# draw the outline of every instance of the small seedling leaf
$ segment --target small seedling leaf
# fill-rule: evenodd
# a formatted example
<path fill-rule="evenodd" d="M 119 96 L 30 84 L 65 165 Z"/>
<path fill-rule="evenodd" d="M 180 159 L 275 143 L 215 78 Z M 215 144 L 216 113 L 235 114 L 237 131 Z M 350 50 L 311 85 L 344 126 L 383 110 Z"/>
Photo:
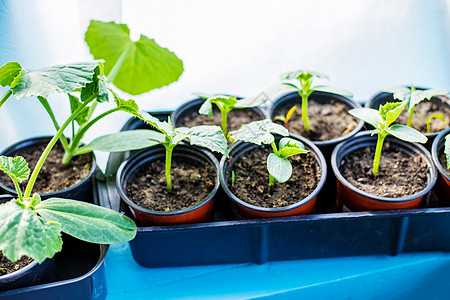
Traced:
<path fill-rule="evenodd" d="M 274 179 L 281 183 L 288 181 L 292 174 L 292 166 L 290 162 L 285 158 L 280 157 L 273 153 L 268 154 L 267 163 L 267 167 L 270 175 L 274 177 Z"/>
<path fill-rule="evenodd" d="M 293 155 L 305 153 L 309 152 L 310 151 L 306 150 L 304 144 L 300 141 L 290 138 L 282 138 L 279 143 L 279 156 L 286 158 Z"/>
<path fill-rule="evenodd" d="M 165 121 L 161 121 L 155 117 L 151 116 L 151 115 L 144 111 L 140 110 L 136 116 L 138 117 L 147 123 L 153 126 L 163 133 L 165 135 L 170 138 L 174 136 L 175 134 L 174 130 L 172 126 L 172 125 Z"/>
<path fill-rule="evenodd" d="M 201 106 L 198 112 L 199 114 L 206 115 L 210 117 L 214 116 L 213 115 L 213 109 L 212 104 L 210 99 L 207 99 Z"/>
<path fill-rule="evenodd" d="M 396 124 L 386 130 L 388 133 L 402 140 L 410 142 L 415 142 L 424 143 L 427 141 L 427 137 L 418 131 L 410 127 Z"/>
<path fill-rule="evenodd" d="M 125 131 L 113 134 L 105 135 L 97 138 L 92 141 L 86 146 L 81 149 L 86 150 L 93 150 L 109 152 L 117 152 L 135 150 L 143 149 L 149 147 L 156 145 L 165 141 L 165 136 L 161 133 L 156 131 L 145 129 L 139 129 L 137 130 Z"/>
<path fill-rule="evenodd" d="M 389 102 L 385 104 L 380 106 L 379 111 L 380 116 L 387 125 L 388 126 L 394 122 L 398 117 L 402 111 L 406 104 L 407 103 L 401 102 Z"/>
<path fill-rule="evenodd" d="M 13 157 L 0 156 L 0 169 L 11 177 L 13 181 L 20 182 L 27 180 L 30 174 L 30 170 L 26 161 L 23 157 L 20 156 L 12 158 Z"/>
<path fill-rule="evenodd" d="M 370 124 L 376 128 L 378 128 L 380 123 L 383 123 L 383 121 L 379 114 L 380 113 L 376 110 L 371 108 L 354 108 L 356 109 L 351 109 L 348 113 L 364 121 L 369 124 Z"/>
<path fill-rule="evenodd" d="M 240 129 L 229 133 L 229 137 L 232 142 L 240 140 L 260 145 L 261 143 L 265 144 L 269 144 L 275 140 L 272 134 L 278 134 L 283 136 L 287 136 L 289 134 L 287 129 L 281 125 L 272 122 L 271 120 L 265 119 L 266 120 L 255 121 L 248 124 L 242 125 Z"/>
<path fill-rule="evenodd" d="M 16 77 L 16 76 L 20 75 L 23 70 L 20 64 L 16 62 L 8 62 L 0 68 L 0 83 L 3 87 L 10 86 L 11 86 Z"/>

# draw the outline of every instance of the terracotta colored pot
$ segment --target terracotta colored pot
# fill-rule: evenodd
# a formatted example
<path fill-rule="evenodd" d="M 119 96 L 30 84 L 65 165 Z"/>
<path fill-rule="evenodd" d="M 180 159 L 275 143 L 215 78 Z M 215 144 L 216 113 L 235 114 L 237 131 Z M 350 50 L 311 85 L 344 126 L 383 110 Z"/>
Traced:
<path fill-rule="evenodd" d="M 142 166 L 151 161 L 165 158 L 165 148 L 160 145 L 143 150 L 137 153 L 122 163 L 118 170 L 116 178 L 116 186 L 121 199 L 128 205 L 138 222 L 142 226 L 182 224 L 212 221 L 214 200 L 219 187 L 219 174 L 218 176 L 219 165 L 217 159 L 209 152 L 189 145 L 179 144 L 173 149 L 173 159 L 195 161 L 204 164 L 211 164 L 214 168 L 216 173 L 215 186 L 209 195 L 204 199 L 200 199 L 196 205 L 177 211 L 167 212 L 155 211 L 144 208 L 134 203 L 126 194 L 126 187 L 129 180 Z"/>
<path fill-rule="evenodd" d="M 428 176 L 428 184 L 426 188 L 420 192 L 410 196 L 398 198 L 380 197 L 363 191 L 350 184 L 342 175 L 339 170 L 342 159 L 348 154 L 358 149 L 363 148 L 368 146 L 375 147 L 377 140 L 377 136 L 371 136 L 372 131 L 367 131 L 361 133 L 338 145 L 332 153 L 331 164 L 334 173 L 337 179 L 337 194 L 336 199 L 338 207 L 344 205 L 352 211 L 382 210 L 395 209 L 402 209 L 417 208 L 420 204 L 422 200 L 432 189 L 436 181 L 437 173 L 430 154 L 424 147 L 418 144 L 407 143 L 392 137 L 387 136 L 386 141 L 390 141 L 391 147 L 395 147 L 412 156 L 419 154 L 427 162 L 429 167 Z"/>
<path fill-rule="evenodd" d="M 93 203 L 93 184 L 94 176 L 96 169 L 96 165 L 95 160 L 92 154 L 92 167 L 87 177 L 86 177 L 76 184 L 68 188 L 62 190 L 49 193 L 44 193 L 40 194 L 42 199 L 48 199 L 54 197 L 71 199 L 83 201 Z M 52 137 L 43 136 L 45 137 L 38 137 L 26 139 L 18 142 L 10 146 L 2 151 L 0 155 L 11 156 L 15 156 L 20 150 L 37 145 L 48 144 Z M 0 182 L 0 190 L 3 190 L 6 194 L 17 195 L 15 189 L 10 188 Z"/>
<path fill-rule="evenodd" d="M 316 188 L 310 195 L 303 199 L 299 199 L 297 203 L 288 206 L 275 208 L 268 208 L 256 206 L 243 201 L 231 192 L 228 186 L 228 180 L 231 175 L 232 168 L 237 159 L 245 153 L 260 147 L 265 147 L 270 148 L 270 145 L 257 145 L 240 141 L 235 144 L 229 149 L 230 159 L 222 157 L 220 164 L 220 183 L 226 195 L 233 203 L 238 213 L 245 218 L 257 218 L 278 217 L 310 214 L 314 212 L 316 201 L 318 194 L 323 187 L 326 179 L 327 169 L 325 160 L 319 149 L 310 141 L 302 137 L 294 136 L 291 135 L 290 137 L 301 141 L 305 146 L 309 150 L 314 154 L 321 169 L 321 178 Z M 278 141 L 281 137 L 276 137 Z"/>
<path fill-rule="evenodd" d="M 439 160 L 439 156 L 443 153 L 444 149 L 445 136 L 450 135 L 450 127 L 437 135 L 432 145 L 431 152 L 434 164 L 435 164 L 439 174 L 438 177 L 435 188 L 435 193 L 439 200 L 439 205 L 444 206 L 450 206 L 450 175 L 446 172 L 447 166 L 441 164 Z"/>

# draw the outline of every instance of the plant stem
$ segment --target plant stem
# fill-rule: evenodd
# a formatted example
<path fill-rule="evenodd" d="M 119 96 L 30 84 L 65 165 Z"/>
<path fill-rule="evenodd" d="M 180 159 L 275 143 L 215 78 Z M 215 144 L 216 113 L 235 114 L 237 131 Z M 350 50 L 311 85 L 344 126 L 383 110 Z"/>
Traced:
<path fill-rule="evenodd" d="M 172 152 L 173 149 L 174 148 L 168 145 L 164 145 L 166 150 L 166 157 L 165 174 L 167 185 L 167 187 L 168 191 L 172 191 L 171 171 Z"/>
<path fill-rule="evenodd" d="M 386 134 L 384 134 L 381 132 L 379 132 L 378 135 L 377 140 L 376 149 L 373 166 L 373 175 L 376 176 L 378 175 L 378 171 L 380 162 L 382 149 L 384 140 L 386 136 Z"/>
<path fill-rule="evenodd" d="M 274 177 L 273 176 L 269 174 L 269 186 L 273 186 L 274 182 Z"/>
<path fill-rule="evenodd" d="M 60 127 L 50 106 L 46 98 L 42 97 L 38 97 L 38 99 L 43 106 L 45 110 L 46 110 L 50 117 L 56 130 L 58 131 L 60 128 Z M 65 152 L 67 152 L 69 147 L 67 140 L 64 134 L 62 134 L 60 140 L 61 138 L 61 142 L 65 150 Z"/>
<path fill-rule="evenodd" d="M 302 120 L 304 124 L 305 131 L 309 134 L 310 132 L 309 124 L 308 111 L 308 96 L 302 93 L 301 92 L 302 104 Z"/>
<path fill-rule="evenodd" d="M 274 154 L 279 155 L 278 150 L 276 146 L 275 141 L 272 141 L 270 145 L 271 145 L 274 152 Z"/>
<path fill-rule="evenodd" d="M 19 199 L 19 201 L 23 203 L 23 196 L 21 192 L 20 187 L 17 181 L 15 180 L 13 180 L 15 186 Z"/>
<path fill-rule="evenodd" d="M 30 197 L 32 189 L 39 173 L 45 161 L 53 147 L 61 136 L 63 132 L 67 127 L 86 106 L 97 97 L 94 95 L 90 97 L 79 106 L 64 123 L 57 132 L 46 147 L 40 157 L 34 169 L 26 187 L 24 195 L 25 198 Z"/>
<path fill-rule="evenodd" d="M 410 111 L 409 109 L 409 114 L 407 124 L 408 127 L 412 127 L 412 122 L 414 111 L 412 108 Z"/>
<path fill-rule="evenodd" d="M 2 97 L 0 100 L 0 108 L 3 105 L 12 94 L 12 90 L 10 88 Z"/>
<path fill-rule="evenodd" d="M 230 109 L 226 108 L 227 107 L 221 108 L 219 107 L 221 111 L 221 128 L 224 134 L 225 138 L 227 138 L 227 118 L 228 114 L 230 111 Z"/>

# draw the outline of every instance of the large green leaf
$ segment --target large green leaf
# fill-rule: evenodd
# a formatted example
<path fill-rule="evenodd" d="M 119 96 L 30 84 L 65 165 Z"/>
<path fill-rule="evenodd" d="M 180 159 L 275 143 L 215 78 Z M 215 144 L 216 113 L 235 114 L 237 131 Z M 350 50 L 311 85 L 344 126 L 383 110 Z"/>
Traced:
<path fill-rule="evenodd" d="M 380 116 L 378 111 L 374 109 L 370 108 L 356 108 L 348 111 L 348 113 L 352 115 L 357 118 L 362 120 L 369 124 L 370 124 L 376 128 L 379 128 L 379 124 L 384 123 L 384 122 Z"/>
<path fill-rule="evenodd" d="M 410 142 L 415 142 L 424 143 L 427 141 L 427 137 L 418 131 L 410 127 L 396 124 L 386 130 L 388 133 L 402 140 Z"/>
<path fill-rule="evenodd" d="M 23 70 L 20 64 L 16 62 L 9 62 L 0 68 L 0 85 L 5 86 L 3 87 L 9 86 L 12 84 L 16 76 L 18 76 L 22 71 Z"/>
<path fill-rule="evenodd" d="M 139 129 L 137 130 L 125 131 L 113 134 L 105 135 L 97 138 L 90 142 L 90 143 L 81 149 L 86 150 L 93 150 L 109 152 L 117 152 L 142 149 L 156 145 L 165 141 L 165 137 L 162 133 L 151 130 L 143 129 Z"/>
<path fill-rule="evenodd" d="M 279 156 L 283 158 L 286 158 L 293 155 L 305 153 L 309 152 L 310 151 L 306 150 L 304 144 L 300 141 L 290 138 L 282 138 L 279 143 Z"/>
<path fill-rule="evenodd" d="M 353 97 L 353 95 L 350 91 L 340 88 L 329 86 L 314 86 L 312 89 L 315 91 L 319 91 L 336 94 L 341 95 L 347 97 Z"/>
<path fill-rule="evenodd" d="M 124 24 L 117 24 L 113 22 L 108 23 L 92 20 L 85 35 L 85 40 L 94 58 L 105 60 L 104 67 L 105 73 L 113 84 L 121 90 L 133 95 L 138 95 L 169 84 L 178 80 L 183 71 L 183 63 L 176 55 L 165 48 L 160 47 L 154 40 L 141 35 L 139 41 L 134 42 L 130 39 L 128 26 Z"/>
<path fill-rule="evenodd" d="M 110 244 L 126 242 L 134 238 L 137 230 L 135 223 L 128 217 L 115 211 L 89 203 L 73 200 L 57 198 L 52 198 L 41 202 L 36 208 L 36 212 L 46 221 L 59 223 L 62 231 L 77 238 L 88 242 L 106 244 Z"/>
<path fill-rule="evenodd" d="M 28 71 L 24 71 L 24 75 L 17 80 L 17 85 L 12 88 L 13 94 L 16 98 L 36 96 L 41 96 L 46 98 L 51 94 L 55 92 L 66 93 L 73 92 L 84 87 L 94 79 L 95 71 L 94 71 L 98 66 L 98 62 L 88 62 L 84 63 L 79 63 L 64 65 L 59 65 L 41 69 Z"/>
<path fill-rule="evenodd" d="M 47 258 L 53 257 L 55 253 L 62 249 L 62 243 L 59 224 L 51 222 L 46 223 L 35 214 L 32 210 L 19 205 L 13 200 L 1 205 L 0 206 L 0 248 L 6 257 L 13 261 L 17 261 L 24 255 L 33 258 L 39 262 L 43 261 Z"/>
<path fill-rule="evenodd" d="M 218 152 L 228 157 L 227 142 L 221 129 L 219 126 L 211 125 L 202 125 L 190 128 L 184 127 L 178 128 L 174 131 L 184 134 L 189 139 L 191 144 L 207 148 L 213 151 Z"/>
<path fill-rule="evenodd" d="M 291 177 L 292 173 L 292 166 L 290 162 L 285 158 L 280 157 L 274 154 L 275 153 L 270 153 L 267 159 L 267 167 L 270 175 L 274 177 L 274 179 L 281 183 L 286 182 Z"/>
<path fill-rule="evenodd" d="M 272 122 L 271 120 L 265 119 L 266 120 L 255 121 L 248 124 L 242 125 L 240 129 L 229 133 L 229 137 L 232 142 L 240 140 L 260 145 L 261 143 L 268 144 L 272 143 L 274 141 L 274 137 L 272 133 L 281 135 L 286 136 L 289 134 L 286 128 L 278 124 Z"/>
<path fill-rule="evenodd" d="M 449 134 L 445 137 L 444 152 L 446 156 L 447 166 L 448 169 L 450 169 L 450 134 Z"/>
<path fill-rule="evenodd" d="M 23 157 L 20 156 L 12 158 L 13 157 L 0 156 L 0 169 L 11 177 L 13 181 L 17 182 L 21 182 L 28 179 L 30 174 L 30 170 L 26 161 Z"/>

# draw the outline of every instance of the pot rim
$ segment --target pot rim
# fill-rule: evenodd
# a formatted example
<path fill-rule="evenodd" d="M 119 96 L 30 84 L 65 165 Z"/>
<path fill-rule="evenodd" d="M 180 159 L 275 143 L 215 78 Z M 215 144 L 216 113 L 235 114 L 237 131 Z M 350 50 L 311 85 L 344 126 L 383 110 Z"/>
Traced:
<path fill-rule="evenodd" d="M 418 193 L 408 196 L 398 198 L 377 196 L 363 191 L 354 186 L 343 177 L 339 170 L 338 166 L 342 160 L 342 159 L 337 163 L 337 156 L 339 152 L 343 148 L 349 143 L 359 139 L 366 138 L 373 140 L 373 145 L 376 145 L 376 136 L 372 136 L 372 131 L 365 131 L 357 134 L 346 141 L 343 142 L 336 146 L 332 153 L 331 160 L 332 169 L 337 179 L 347 188 L 353 192 L 361 195 L 369 199 L 385 202 L 407 202 L 416 199 L 425 195 L 432 189 L 436 182 L 437 178 L 437 172 L 431 156 L 424 146 L 414 143 L 408 143 L 390 136 L 386 138 L 401 148 L 408 148 L 414 151 L 415 150 L 427 161 L 429 168 L 428 172 L 430 176 L 429 181 L 426 187 Z M 363 144 L 356 147 L 357 149 L 365 147 L 367 146 Z"/>
<path fill-rule="evenodd" d="M 33 259 L 30 263 L 26 265 L 26 266 L 19 269 L 10 273 L 3 275 L 0 276 L 0 282 L 3 281 L 7 281 L 15 277 L 20 276 L 24 273 L 28 272 L 31 269 L 40 264 L 35 260 Z M 44 263 L 45 261 L 41 262 Z"/>
<path fill-rule="evenodd" d="M 231 192 L 225 179 L 225 168 L 229 168 L 228 159 L 230 158 L 223 156 L 220 162 L 220 169 L 219 173 L 220 183 L 226 194 L 230 196 L 232 200 L 249 209 L 260 212 L 271 213 L 276 213 L 288 211 L 294 209 L 303 205 L 315 198 L 323 187 L 325 183 L 327 175 L 327 167 L 325 159 L 318 147 L 310 141 L 301 136 L 290 134 L 289 137 L 299 140 L 307 146 L 315 156 L 318 163 L 321 169 L 321 177 L 315 189 L 306 197 L 290 205 L 281 207 L 271 208 L 262 207 L 251 204 L 244 201 Z M 231 146 L 229 150 L 230 156 L 235 148 L 248 147 L 247 149 L 241 150 L 238 154 L 239 157 L 243 154 L 256 148 L 265 147 L 270 147 L 270 145 L 258 145 L 243 141 L 239 141 Z"/>
<path fill-rule="evenodd" d="M 216 175 L 215 184 L 211 192 L 201 201 L 192 206 L 179 210 L 166 212 L 151 210 L 140 206 L 133 202 L 126 194 L 123 188 L 122 180 L 126 173 L 135 166 L 138 160 L 140 162 L 140 166 L 145 163 L 154 160 L 155 158 L 148 158 L 152 152 L 165 152 L 164 146 L 160 145 L 156 145 L 142 150 L 136 153 L 121 163 L 116 174 L 116 188 L 122 200 L 130 207 L 144 213 L 157 216 L 173 216 L 185 214 L 193 211 L 207 204 L 215 195 L 220 185 L 219 178 L 219 169 L 218 167 L 219 163 L 212 153 L 195 146 L 184 144 L 178 144 L 173 150 L 173 157 L 185 153 L 193 155 L 197 155 L 198 158 L 202 158 L 203 160 L 208 162 L 214 167 Z M 157 157 L 158 160 L 161 157 Z"/>
<path fill-rule="evenodd" d="M 317 146 L 320 147 L 332 145 L 335 145 L 355 135 L 362 129 L 364 125 L 364 121 L 358 119 L 358 122 L 354 129 L 347 134 L 343 136 L 338 137 L 334 139 L 322 141 L 310 141 Z M 350 106 L 350 109 L 357 108 L 362 108 L 361 104 L 354 100 L 350 98 L 340 95 L 326 92 L 318 91 L 314 91 L 310 97 L 315 95 L 318 96 L 326 96 L 332 99 Z M 273 115 L 274 111 L 274 107 L 281 105 L 281 103 L 285 101 L 285 97 L 292 96 L 290 95 L 299 94 L 296 92 L 289 92 L 284 94 L 279 97 L 271 104 L 270 109 L 269 116 L 272 121 L 274 117 Z"/>
<path fill-rule="evenodd" d="M 67 192 L 77 188 L 85 183 L 86 181 L 91 180 L 97 168 L 95 156 L 93 152 L 91 153 L 92 159 L 92 166 L 87 176 L 80 181 L 74 185 L 67 188 L 52 192 L 48 193 L 38 193 L 42 197 L 49 198 L 57 196 L 59 194 Z M 9 146 L 1 151 L 0 155 L 6 155 L 3 153 L 11 151 L 15 148 L 23 143 L 30 143 L 34 141 L 49 140 L 53 137 L 51 136 L 36 136 L 38 137 L 33 137 L 21 140 Z M 13 189 L 8 187 L 0 181 L 0 188 L 10 193 L 13 193 L 13 195 L 17 196 L 17 192 Z M 20 148 L 26 148 L 26 146 Z"/>
<path fill-rule="evenodd" d="M 438 134 L 433 142 L 432 146 L 431 151 L 432 158 L 435 165 L 440 174 L 449 181 L 450 181 L 450 175 L 446 172 L 444 168 L 441 164 L 439 160 L 439 157 L 438 150 L 441 150 L 441 142 L 444 143 L 444 137 L 449 134 L 450 134 L 450 127 L 449 127 Z"/>

